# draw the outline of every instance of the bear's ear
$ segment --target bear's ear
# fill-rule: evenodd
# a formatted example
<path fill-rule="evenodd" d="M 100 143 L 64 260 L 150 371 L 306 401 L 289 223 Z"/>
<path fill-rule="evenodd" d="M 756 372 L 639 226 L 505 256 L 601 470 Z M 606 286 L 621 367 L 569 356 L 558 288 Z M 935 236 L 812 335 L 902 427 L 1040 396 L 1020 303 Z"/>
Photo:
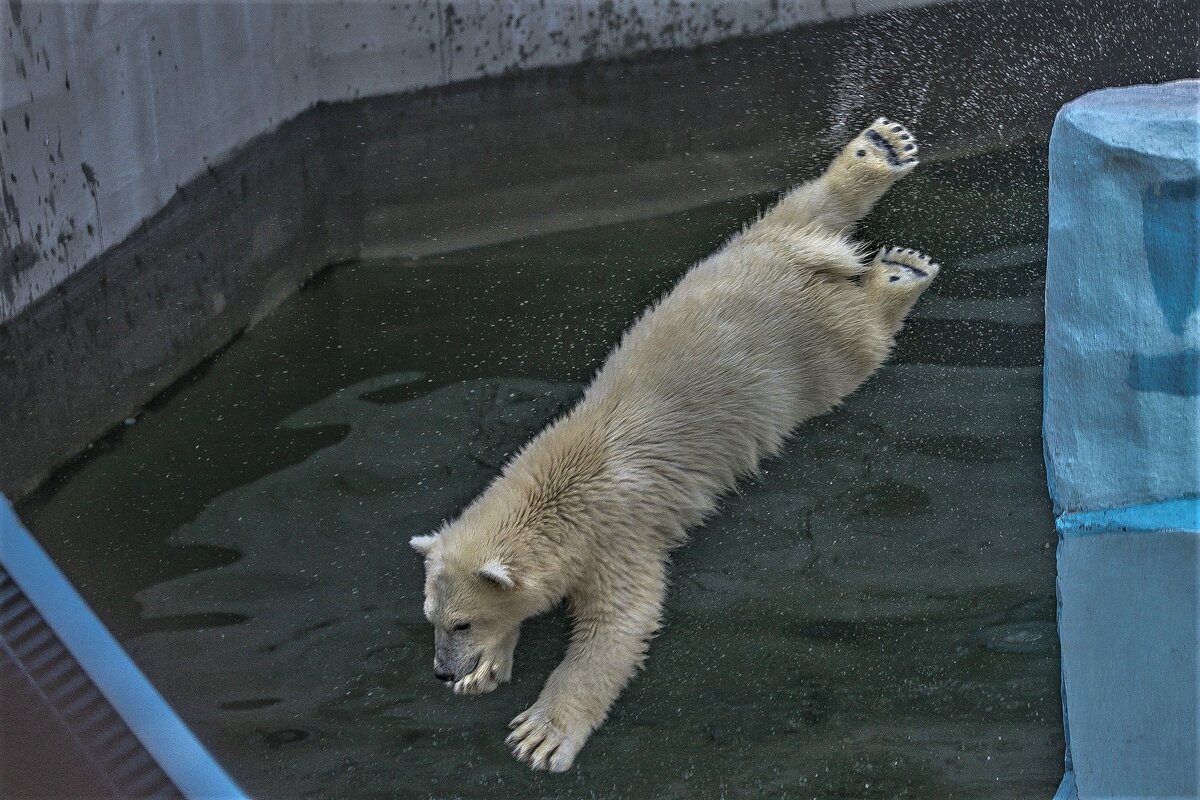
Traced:
<path fill-rule="evenodd" d="M 508 590 L 514 588 L 515 583 L 507 566 L 498 560 L 494 559 L 484 564 L 480 569 L 478 573 L 480 577 L 495 584 L 499 587 Z"/>
<path fill-rule="evenodd" d="M 418 553 L 423 556 L 428 556 L 433 547 L 437 541 L 437 534 L 430 534 L 428 535 L 415 536 L 410 539 L 410 546 Z"/>

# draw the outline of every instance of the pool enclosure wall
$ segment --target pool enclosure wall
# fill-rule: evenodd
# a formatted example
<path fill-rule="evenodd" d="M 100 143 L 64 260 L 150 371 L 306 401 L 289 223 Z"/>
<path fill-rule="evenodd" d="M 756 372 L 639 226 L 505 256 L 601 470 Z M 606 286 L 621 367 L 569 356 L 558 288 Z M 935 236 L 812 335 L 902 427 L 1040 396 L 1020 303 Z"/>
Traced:
<path fill-rule="evenodd" d="M 25 741 L 18 746 L 50 748 L 59 768 L 56 775 L 5 774 L 1 785 L 10 796 L 197 798 L 208 797 L 238 800 L 244 796 L 128 656 L 14 514 L 7 501 L 0 497 L 0 685 L 7 715 L 15 715 Z M 3 747 L 14 744 L 7 736 L 0 738 Z"/>

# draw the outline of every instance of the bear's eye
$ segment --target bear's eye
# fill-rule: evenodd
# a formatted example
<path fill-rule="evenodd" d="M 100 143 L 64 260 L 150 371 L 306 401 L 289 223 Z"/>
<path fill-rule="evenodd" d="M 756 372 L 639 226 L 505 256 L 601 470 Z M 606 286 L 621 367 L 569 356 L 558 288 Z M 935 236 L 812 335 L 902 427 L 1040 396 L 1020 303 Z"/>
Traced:
<path fill-rule="evenodd" d="M 463 622 L 457 624 L 453 626 L 453 631 L 467 631 L 470 627 L 470 622 Z"/>

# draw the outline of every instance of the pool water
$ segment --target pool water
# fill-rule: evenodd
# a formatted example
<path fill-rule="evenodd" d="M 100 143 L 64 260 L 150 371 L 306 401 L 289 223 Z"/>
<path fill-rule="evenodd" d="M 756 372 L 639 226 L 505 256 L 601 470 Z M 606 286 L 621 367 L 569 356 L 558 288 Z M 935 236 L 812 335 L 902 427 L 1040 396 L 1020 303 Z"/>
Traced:
<path fill-rule="evenodd" d="M 801 426 L 784 455 L 767 463 L 675 557 L 665 628 L 652 645 L 649 661 L 566 776 L 532 773 L 503 747 L 507 721 L 531 702 L 565 648 L 567 623 L 560 611 L 525 625 L 512 683 L 483 698 L 454 697 L 432 675 L 432 634 L 421 613 L 422 566 L 406 541 L 454 514 L 488 482 L 508 455 L 575 400 L 622 330 L 696 259 L 709 252 L 774 198 L 759 195 L 666 216 L 411 260 L 354 262 L 332 267 L 102 443 L 20 509 L 34 531 L 139 663 L 238 781 L 255 797 L 538 797 L 1049 798 L 1062 774 L 1062 728 L 1055 612 L 1054 530 L 1045 485 L 1040 433 L 1046 163 L 1043 142 L 1021 142 L 1001 152 L 925 165 L 887 197 L 861 231 L 870 242 L 920 247 L 945 267 L 901 337 L 893 360 L 839 410 Z"/>

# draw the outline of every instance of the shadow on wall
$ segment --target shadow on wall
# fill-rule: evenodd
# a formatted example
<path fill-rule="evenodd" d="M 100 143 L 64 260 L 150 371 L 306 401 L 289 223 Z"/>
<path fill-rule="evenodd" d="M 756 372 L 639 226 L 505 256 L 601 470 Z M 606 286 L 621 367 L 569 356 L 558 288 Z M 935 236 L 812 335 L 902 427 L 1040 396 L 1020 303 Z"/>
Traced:
<path fill-rule="evenodd" d="M 1200 272 L 1180 266 L 1200 264 L 1200 180 L 1168 181 L 1147 187 L 1142 196 L 1143 238 L 1150 278 L 1158 304 L 1169 332 L 1181 337 L 1188 321 L 1200 305 Z M 1127 381 L 1137 391 L 1166 393 L 1181 396 L 1200 395 L 1200 350 L 1185 346 L 1179 352 L 1153 355 L 1139 353 L 1132 356 Z"/>

